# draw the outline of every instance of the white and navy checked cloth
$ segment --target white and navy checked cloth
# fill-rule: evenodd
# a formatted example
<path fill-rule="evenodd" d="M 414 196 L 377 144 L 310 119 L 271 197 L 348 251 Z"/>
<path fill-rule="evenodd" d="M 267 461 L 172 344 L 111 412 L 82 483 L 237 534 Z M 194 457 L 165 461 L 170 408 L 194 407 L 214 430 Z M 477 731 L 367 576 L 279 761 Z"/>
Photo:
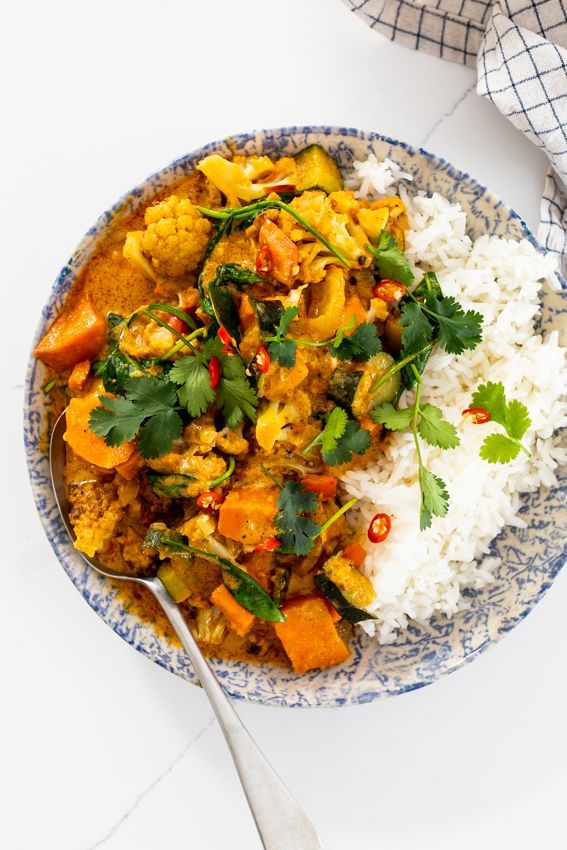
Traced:
<path fill-rule="evenodd" d="M 567 275 L 567 0 L 421 0 L 344 0 L 349 7 L 369 24 L 392 40 L 413 48 L 424 50 L 442 58 L 477 66 L 478 76 L 477 92 L 491 100 L 508 119 L 547 154 L 550 164 L 542 198 L 539 239 L 546 248 L 556 253 L 564 275 Z"/>

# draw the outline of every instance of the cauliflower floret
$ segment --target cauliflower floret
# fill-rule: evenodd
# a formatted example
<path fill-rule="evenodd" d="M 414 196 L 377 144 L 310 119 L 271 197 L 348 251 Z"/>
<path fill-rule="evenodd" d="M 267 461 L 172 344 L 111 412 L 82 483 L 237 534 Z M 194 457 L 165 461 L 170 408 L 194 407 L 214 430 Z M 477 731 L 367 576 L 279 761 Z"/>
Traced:
<path fill-rule="evenodd" d="M 173 451 L 158 458 L 150 460 L 147 465 L 156 472 L 168 475 L 173 474 L 180 474 L 190 476 L 193 480 L 189 481 L 184 491 L 184 498 L 194 497 L 210 486 L 210 482 L 223 475 L 227 467 L 225 460 L 212 453 L 202 456 L 195 453 L 193 449 L 182 453 Z"/>
<path fill-rule="evenodd" d="M 71 486 L 69 495 L 72 506 L 70 514 L 70 520 L 74 530 L 76 538 L 74 545 L 79 551 L 84 552 L 87 556 L 92 557 L 98 552 L 104 551 L 113 538 L 123 512 L 123 506 L 117 498 L 114 486 L 109 483 L 87 481 L 86 483 Z"/>
<path fill-rule="evenodd" d="M 156 274 L 164 277 L 177 278 L 196 270 L 202 258 L 212 230 L 212 223 L 202 216 L 190 200 L 172 195 L 162 201 L 147 208 L 145 212 L 146 230 L 128 233 L 123 250 L 124 257 L 140 267 L 142 271 L 155 280 Z"/>
<path fill-rule="evenodd" d="M 204 173 L 214 186 L 224 194 L 230 207 L 239 207 L 241 201 L 248 203 L 263 197 L 270 193 L 274 187 L 280 187 L 284 185 L 294 188 L 297 182 L 297 171 L 295 161 L 289 157 L 282 158 L 275 164 L 267 157 L 235 157 L 232 162 L 217 154 L 213 154 L 198 162 L 197 169 Z M 266 177 L 265 182 L 252 182 L 261 176 Z"/>
<path fill-rule="evenodd" d="M 293 394 L 293 400 L 285 403 L 275 400 L 270 402 L 262 407 L 258 414 L 255 433 L 257 442 L 263 450 L 268 452 L 272 450 L 276 442 L 288 440 L 291 435 L 287 427 L 308 422 L 311 412 L 311 404 L 309 398 L 305 392 L 298 390 Z"/>

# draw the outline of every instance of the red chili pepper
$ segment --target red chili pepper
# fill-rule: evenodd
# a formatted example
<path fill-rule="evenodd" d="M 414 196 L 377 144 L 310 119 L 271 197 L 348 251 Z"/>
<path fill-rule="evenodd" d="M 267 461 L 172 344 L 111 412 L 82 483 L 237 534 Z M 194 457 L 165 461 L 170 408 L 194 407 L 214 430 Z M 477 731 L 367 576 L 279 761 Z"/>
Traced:
<path fill-rule="evenodd" d="M 256 252 L 255 265 L 257 273 L 263 276 L 267 276 L 270 273 L 272 265 L 272 260 L 270 251 L 268 246 L 264 245 Z"/>
<path fill-rule="evenodd" d="M 255 357 L 255 361 L 258 368 L 261 373 L 265 374 L 269 371 L 271 362 L 271 358 L 269 353 L 265 346 L 261 345 L 258 350 Z"/>
<path fill-rule="evenodd" d="M 273 186 L 265 187 L 270 192 L 281 193 L 290 192 L 294 192 L 296 188 L 295 184 L 286 183 L 282 184 L 278 184 Z"/>
<path fill-rule="evenodd" d="M 208 512 L 212 512 L 218 510 L 224 501 L 224 497 L 218 492 L 211 490 L 206 490 L 197 497 L 196 502 L 199 509 Z"/>
<path fill-rule="evenodd" d="M 210 361 L 208 367 L 211 388 L 214 389 L 217 387 L 220 379 L 220 363 L 218 357 L 213 356 Z"/>
<path fill-rule="evenodd" d="M 406 293 L 406 287 L 402 284 L 396 281 L 389 279 L 384 279 L 372 288 L 372 295 L 387 302 L 398 302 Z"/>
<path fill-rule="evenodd" d="M 390 532 L 391 528 L 391 520 L 389 515 L 383 513 L 379 513 L 374 516 L 369 525 L 367 534 L 369 539 L 372 543 L 378 543 L 384 541 Z"/>
<path fill-rule="evenodd" d="M 274 536 L 268 538 L 256 546 L 255 551 L 265 551 L 270 552 L 281 546 L 281 542 Z"/>
<path fill-rule="evenodd" d="M 168 325 L 179 333 L 184 335 L 189 329 L 189 327 L 186 322 L 185 322 L 176 316 L 171 316 L 168 322 Z"/>
<path fill-rule="evenodd" d="M 490 421 L 491 417 L 490 413 L 486 409 L 482 408 L 469 408 L 462 411 L 462 416 L 471 420 L 473 424 L 484 424 L 489 421 Z"/>
<path fill-rule="evenodd" d="M 225 327 L 221 326 L 217 331 L 217 335 L 225 347 L 231 347 L 233 342 L 231 337 Z"/>

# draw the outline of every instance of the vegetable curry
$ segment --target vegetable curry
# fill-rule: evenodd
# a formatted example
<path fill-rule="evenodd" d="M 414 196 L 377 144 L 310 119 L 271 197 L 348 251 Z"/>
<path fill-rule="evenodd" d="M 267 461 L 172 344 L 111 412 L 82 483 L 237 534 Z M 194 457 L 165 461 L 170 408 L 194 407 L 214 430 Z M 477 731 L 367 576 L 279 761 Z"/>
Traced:
<path fill-rule="evenodd" d="M 355 500 L 341 503 L 340 476 L 349 469 L 376 462 L 381 450 L 381 426 L 369 416 L 374 406 L 398 400 L 402 380 L 394 359 L 402 346 L 399 307 L 410 268 L 403 255 L 406 214 L 400 197 L 362 202 L 345 189 L 337 164 L 321 147 L 311 146 L 294 157 L 209 156 L 140 211 L 118 219 L 83 270 L 62 312 L 35 351 L 48 368 L 54 408 L 66 406 L 66 482 L 77 549 L 125 573 L 157 573 L 173 599 L 179 603 L 205 653 L 289 665 L 298 673 L 339 663 L 348 658 L 352 624 L 369 617 L 375 589 L 361 570 L 368 548 L 384 539 L 390 528 L 389 516 L 376 515 L 373 531 L 354 532 L 347 515 Z"/>

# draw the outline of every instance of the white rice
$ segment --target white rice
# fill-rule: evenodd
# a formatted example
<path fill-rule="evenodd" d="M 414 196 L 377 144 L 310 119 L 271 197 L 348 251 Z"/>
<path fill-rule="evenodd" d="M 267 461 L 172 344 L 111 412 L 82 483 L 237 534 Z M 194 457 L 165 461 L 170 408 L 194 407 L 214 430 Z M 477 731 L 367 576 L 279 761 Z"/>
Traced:
<path fill-rule="evenodd" d="M 461 594 L 464 588 L 480 588 L 492 582 L 498 559 L 487 557 L 491 542 L 507 524 L 522 525 L 519 494 L 556 484 L 555 470 L 567 457 L 554 432 L 567 425 L 567 386 L 566 349 L 560 347 L 556 330 L 543 337 L 533 329 L 539 311 L 542 280 L 557 288 L 554 259 L 537 252 L 529 242 L 483 236 L 472 242 L 466 234 L 466 216 L 459 204 L 452 204 L 440 195 L 410 197 L 403 187 L 400 191 L 408 206 L 409 229 L 406 235 L 406 251 L 419 281 L 426 270 L 435 270 L 445 295 L 454 295 L 465 309 L 475 309 L 484 316 L 483 340 L 477 348 L 457 357 L 437 349 L 430 358 L 423 380 L 423 400 L 441 407 L 446 418 L 457 427 L 462 443 L 455 449 L 443 451 L 421 441 L 424 464 L 445 481 L 450 494 L 450 508 L 445 518 L 434 518 L 430 529 L 419 532 L 420 497 L 415 446 L 410 431 L 391 434 L 385 442 L 383 458 L 374 466 L 345 474 L 343 481 L 347 493 L 360 499 L 353 511 L 353 521 L 365 529 L 375 512 L 386 512 L 392 516 L 392 529 L 387 539 L 370 550 L 363 568 L 375 586 L 377 597 L 371 609 L 380 619 L 366 622 L 363 627 L 385 644 L 394 641 L 398 629 L 406 628 L 410 618 L 423 624 L 438 612 L 450 616 L 467 605 Z M 522 441 L 532 453 L 530 459 L 522 453 L 511 464 L 489 464 L 479 457 L 479 447 L 486 435 L 500 429 L 491 423 L 481 427 L 463 421 L 460 411 L 470 406 L 471 394 L 478 385 L 487 381 L 503 381 L 508 396 L 526 404 L 533 423 Z M 360 197 L 381 195 L 406 176 L 394 163 L 356 163 L 350 185 Z M 413 403 L 413 393 L 404 393 L 402 407 Z"/>

